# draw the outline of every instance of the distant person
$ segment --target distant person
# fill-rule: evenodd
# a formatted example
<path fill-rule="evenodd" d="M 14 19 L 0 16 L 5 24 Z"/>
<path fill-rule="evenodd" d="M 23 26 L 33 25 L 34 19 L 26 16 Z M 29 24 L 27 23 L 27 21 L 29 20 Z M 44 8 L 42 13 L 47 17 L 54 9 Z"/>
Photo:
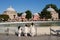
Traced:
<path fill-rule="evenodd" d="M 20 26 L 18 26 L 18 37 L 20 37 L 22 32 L 22 27 Z"/>
<path fill-rule="evenodd" d="M 25 37 L 26 36 L 28 36 L 29 30 L 28 25 L 26 23 L 24 30 Z"/>
<path fill-rule="evenodd" d="M 34 24 L 35 23 L 31 23 L 30 30 L 30 34 L 31 36 L 35 36 L 36 34 L 36 30 Z"/>
<path fill-rule="evenodd" d="M 9 28 L 7 28 L 6 32 L 7 34 L 5 35 L 9 35 Z"/>

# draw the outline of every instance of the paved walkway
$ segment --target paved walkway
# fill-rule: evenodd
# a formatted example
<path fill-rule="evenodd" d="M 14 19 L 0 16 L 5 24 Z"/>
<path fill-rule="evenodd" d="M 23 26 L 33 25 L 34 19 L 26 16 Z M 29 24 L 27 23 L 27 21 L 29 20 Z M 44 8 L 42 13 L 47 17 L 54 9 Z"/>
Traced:
<path fill-rule="evenodd" d="M 43 35 L 45 36 L 41 36 L 29 37 L 24 37 L 26 36 L 22 37 L 24 36 L 18 37 L 14 35 L 7 35 L 9 36 L 5 35 L 0 35 L 0 40 L 60 40 L 60 37 L 54 36 L 47 36 Z"/>

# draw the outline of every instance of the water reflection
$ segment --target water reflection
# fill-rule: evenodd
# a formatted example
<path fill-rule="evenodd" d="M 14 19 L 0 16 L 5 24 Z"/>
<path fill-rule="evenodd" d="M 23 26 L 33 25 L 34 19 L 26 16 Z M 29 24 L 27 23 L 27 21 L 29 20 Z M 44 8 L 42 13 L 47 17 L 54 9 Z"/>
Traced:
<path fill-rule="evenodd" d="M 36 27 L 39 26 L 39 27 L 42 26 L 42 27 L 47 26 L 60 26 L 60 21 L 55 21 L 53 22 L 38 22 L 40 23 L 36 22 L 34 23 Z M 24 25 L 29 23 L 15 23 L 16 24 L 12 23 L 14 24 L 0 24 L 0 27 L 16 27 L 21 26 L 23 27 L 26 26 Z M 30 22 L 29 24 L 31 24 Z"/>
<path fill-rule="evenodd" d="M 18 30 L 18 26 L 24 27 L 26 25 L 24 24 L 28 24 L 28 23 L 15 23 L 16 24 L 12 23 L 14 24 L 0 24 L 0 33 L 4 33 L 4 32 L 8 27 L 11 33 L 12 33 Z M 34 22 L 35 26 L 38 27 L 45 27 L 56 26 L 60 26 L 60 21 L 48 22 L 43 22 L 39 21 L 41 22 Z M 31 24 L 30 22 L 29 25 L 30 24 Z"/>

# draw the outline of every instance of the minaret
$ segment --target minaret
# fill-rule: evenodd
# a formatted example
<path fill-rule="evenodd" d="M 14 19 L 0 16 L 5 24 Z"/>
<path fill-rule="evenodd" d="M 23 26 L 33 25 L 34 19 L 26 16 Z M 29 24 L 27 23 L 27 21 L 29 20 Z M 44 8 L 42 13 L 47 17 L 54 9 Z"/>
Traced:
<path fill-rule="evenodd" d="M 50 5 L 49 8 L 52 8 Z"/>
<path fill-rule="evenodd" d="M 10 4 L 10 7 L 8 8 L 13 8 Z"/>
<path fill-rule="evenodd" d="M 11 8 L 12 8 L 11 4 L 10 7 Z"/>
<path fill-rule="evenodd" d="M 11 4 L 6 10 L 4 13 L 4 14 L 9 15 L 9 18 L 12 19 L 16 18 L 17 17 L 17 13 L 14 8 L 12 8 Z"/>

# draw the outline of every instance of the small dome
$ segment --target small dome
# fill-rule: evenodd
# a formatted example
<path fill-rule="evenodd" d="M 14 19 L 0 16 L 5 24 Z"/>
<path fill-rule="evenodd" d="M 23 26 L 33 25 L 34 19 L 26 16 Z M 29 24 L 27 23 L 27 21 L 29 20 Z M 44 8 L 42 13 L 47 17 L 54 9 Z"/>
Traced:
<path fill-rule="evenodd" d="M 11 7 L 7 8 L 6 12 L 7 11 L 16 11 L 10 6 Z"/>
<path fill-rule="evenodd" d="M 37 13 L 33 14 L 36 15 L 40 15 Z"/>
<path fill-rule="evenodd" d="M 27 13 L 23 13 L 22 16 L 25 16 L 26 14 Z"/>
<path fill-rule="evenodd" d="M 48 11 L 52 12 L 50 11 L 56 11 L 52 8 L 51 7 L 51 6 L 46 10 Z"/>

